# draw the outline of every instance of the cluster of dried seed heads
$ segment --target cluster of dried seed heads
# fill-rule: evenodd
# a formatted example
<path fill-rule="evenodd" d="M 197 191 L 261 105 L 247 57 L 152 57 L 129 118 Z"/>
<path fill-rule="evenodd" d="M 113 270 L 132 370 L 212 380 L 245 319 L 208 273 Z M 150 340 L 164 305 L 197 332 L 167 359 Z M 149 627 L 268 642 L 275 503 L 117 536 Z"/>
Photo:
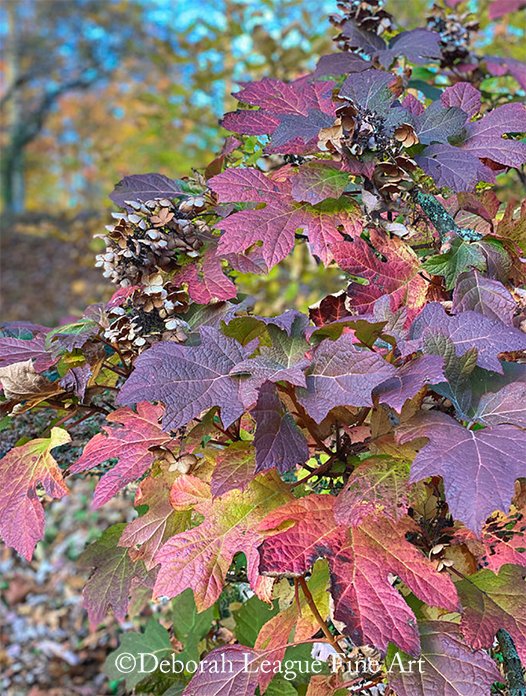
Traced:
<path fill-rule="evenodd" d="M 331 23 L 340 29 L 340 34 L 333 39 L 341 50 L 352 52 L 359 49 L 353 36 L 353 32 L 348 30 L 355 26 L 379 36 L 385 32 L 393 30 L 393 19 L 391 14 L 385 10 L 383 0 L 341 0 L 337 5 L 341 13 L 340 15 L 332 15 L 330 19 Z"/>
<path fill-rule="evenodd" d="M 440 38 L 442 56 L 441 67 L 449 67 L 465 61 L 469 58 L 470 53 L 471 35 L 478 30 L 479 26 L 478 22 L 472 19 L 470 13 L 457 14 L 435 4 L 431 14 L 427 19 L 427 28 L 438 33 Z"/>

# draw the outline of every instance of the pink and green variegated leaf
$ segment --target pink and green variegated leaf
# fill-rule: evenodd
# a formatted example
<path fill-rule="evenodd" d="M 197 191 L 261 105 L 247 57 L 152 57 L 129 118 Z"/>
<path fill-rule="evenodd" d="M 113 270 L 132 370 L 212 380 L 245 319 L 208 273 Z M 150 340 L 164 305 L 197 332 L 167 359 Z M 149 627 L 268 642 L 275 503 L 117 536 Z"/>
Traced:
<path fill-rule="evenodd" d="M 443 358 L 435 355 L 424 355 L 407 363 L 396 370 L 395 374 L 377 387 L 374 391 L 374 396 L 378 396 L 378 402 L 387 404 L 400 414 L 405 402 L 418 394 L 427 384 L 435 384 L 445 381 L 443 369 Z"/>
<path fill-rule="evenodd" d="M 457 624 L 443 621 L 424 621 L 419 623 L 419 630 L 422 649 L 421 660 L 415 664 L 408 655 L 390 649 L 387 660 L 389 676 L 389 684 L 397 696 L 478 696 L 490 693 L 493 683 L 502 679 L 501 675 L 491 657 L 483 650 L 473 650 L 465 641 Z"/>
<path fill-rule="evenodd" d="M 200 664 L 199 670 L 195 674 L 184 691 L 182 696 L 213 696 L 233 694 L 237 696 L 254 696 L 258 685 L 259 670 L 258 665 L 262 658 L 260 652 L 248 647 L 240 645 L 228 645 L 214 650 L 207 654 Z M 229 668 L 224 668 L 225 663 Z"/>
<path fill-rule="evenodd" d="M 406 460 L 387 457 L 373 457 L 364 461 L 354 469 L 345 487 L 337 497 L 334 508 L 335 519 L 338 523 L 357 527 L 369 515 L 374 513 L 388 516 L 394 520 L 398 520 L 407 512 L 408 502 L 408 492 L 409 464 Z"/>
<path fill-rule="evenodd" d="M 261 252 L 266 265 L 269 269 L 278 263 L 290 253 L 294 245 L 296 231 L 303 230 L 308 237 L 312 251 L 326 264 L 332 260 L 331 245 L 342 240 L 341 229 L 353 234 L 359 234 L 362 228 L 360 209 L 352 200 L 339 201 L 330 199 L 316 207 L 306 203 L 299 203 L 293 198 L 292 189 L 294 178 L 288 175 L 272 178 L 264 176 L 260 171 L 249 169 L 230 169 L 211 179 L 209 184 L 221 203 L 234 201 L 264 203 L 266 207 L 235 212 L 215 225 L 224 232 L 218 244 L 219 254 L 226 256 L 243 252 L 258 242 L 262 243 Z"/>
<path fill-rule="evenodd" d="M 127 524 L 119 540 L 119 545 L 129 549 L 129 555 L 132 560 L 143 560 L 148 571 L 156 566 L 154 559 L 155 555 L 160 547 L 169 537 L 184 530 L 190 526 L 190 513 L 185 510 L 174 510 L 170 502 L 170 488 L 178 474 L 176 472 L 162 471 L 145 479 L 140 485 L 135 498 L 135 506 L 148 506 L 148 510 Z"/>
<path fill-rule="evenodd" d="M 102 622 L 112 608 L 115 618 L 119 621 L 124 621 L 128 611 L 130 596 L 135 589 L 142 588 L 151 588 L 153 581 L 154 573 L 148 573 L 142 560 L 132 561 L 126 548 L 119 545 L 119 541 L 125 525 L 124 523 L 111 526 L 103 532 L 100 538 L 89 546 L 78 559 L 81 567 L 92 568 L 91 573 L 83 591 L 84 606 L 87 610 L 91 627 L 95 628 Z"/>
<path fill-rule="evenodd" d="M 479 538 L 466 528 L 462 527 L 456 530 L 451 540 L 452 544 L 465 544 L 470 552 L 476 559 L 479 567 L 488 569 L 497 573 L 503 565 L 509 564 L 526 567 L 526 522 L 524 516 L 524 509 L 517 511 L 512 510 L 508 516 L 500 512 L 492 515 L 486 523 Z"/>
<path fill-rule="evenodd" d="M 147 399 L 151 401 L 162 401 L 166 407 L 162 428 L 167 431 L 181 427 L 204 411 L 214 406 L 220 406 L 223 424 L 228 427 L 246 410 L 243 398 L 243 378 L 230 376 L 231 369 L 250 356 L 250 348 L 246 348 L 233 339 L 227 337 L 214 328 L 205 326 L 200 329 L 201 341 L 199 345 L 188 346 L 169 342 L 160 342 L 139 356 L 135 364 L 135 370 L 121 389 L 118 399 L 119 403 L 132 404 Z"/>
<path fill-rule="evenodd" d="M 68 490 L 63 480 L 62 473 L 50 450 L 72 441 L 70 436 L 64 429 L 53 427 L 48 438 L 35 439 L 12 449 L 0 460 L 0 535 L 5 544 L 13 548 L 21 555 L 30 561 L 36 544 L 44 536 L 44 511 L 37 492 L 38 483 L 42 485 L 47 495 L 53 498 L 61 498 L 67 494 Z"/>
<path fill-rule="evenodd" d="M 104 504 L 129 483 L 138 479 L 148 470 L 155 460 L 155 449 L 169 445 L 172 437 L 162 430 L 159 422 L 163 412 L 162 406 L 140 401 L 137 405 L 137 412 L 127 408 L 120 408 L 107 416 L 107 420 L 114 425 L 104 429 L 106 434 L 98 433 L 87 443 L 81 456 L 71 468 L 72 473 L 77 473 L 92 469 L 114 457 L 118 460 L 116 465 L 102 476 L 96 487 L 92 505 L 97 508 Z"/>
<path fill-rule="evenodd" d="M 211 479 L 211 492 L 214 497 L 218 496 L 220 497 L 235 489 L 244 490 L 255 476 L 256 472 L 256 453 L 252 442 L 244 441 L 239 441 L 231 444 L 214 456 L 215 466 Z"/>
<path fill-rule="evenodd" d="M 291 177 L 292 187 L 292 196 L 296 201 L 305 202 L 315 205 L 328 198 L 339 198 L 343 192 L 349 180 L 349 176 L 347 172 L 341 171 L 336 163 L 315 161 L 301 165 L 296 173 Z"/>
<path fill-rule="evenodd" d="M 364 240 L 358 237 L 352 242 L 340 242 L 332 246 L 332 253 L 339 266 L 345 271 L 366 281 L 366 285 L 352 282 L 348 290 L 348 303 L 359 313 L 366 313 L 372 311 L 375 303 L 381 296 L 390 295 L 391 310 L 394 311 L 404 304 L 407 308 L 409 319 L 426 303 L 427 284 L 420 274 L 421 268 L 419 259 L 411 248 L 404 242 L 397 238 L 390 239 L 381 231 L 372 228 L 370 238 L 373 248 Z M 387 260 L 382 260 L 374 253 L 374 249 L 381 253 Z"/>
<path fill-rule="evenodd" d="M 335 117 L 335 107 L 332 100 L 333 82 L 310 82 L 304 78 L 288 83 L 273 79 L 266 78 L 258 82 L 248 83 L 235 95 L 240 102 L 260 107 L 258 111 L 250 110 L 241 110 L 225 115 L 221 125 L 234 132 L 251 135 L 271 135 L 271 140 L 266 151 L 294 154 L 306 154 L 314 150 L 317 143 L 319 130 L 332 124 Z"/>
<path fill-rule="evenodd" d="M 221 259 L 217 257 L 214 250 L 210 250 L 200 259 L 182 269 L 173 279 L 174 285 L 186 285 L 190 299 L 199 304 L 209 304 L 213 302 L 227 300 L 235 297 L 237 293 L 236 286 L 224 272 L 222 266 Z"/>
<path fill-rule="evenodd" d="M 422 600 L 435 606 L 439 605 L 452 610 L 459 609 L 455 587 L 448 576 L 439 574 L 421 552 L 407 541 L 406 535 L 415 528 L 408 517 L 395 523 L 387 517 L 368 516 L 360 526 L 349 530 L 334 520 L 334 496 L 311 494 L 271 512 L 261 523 L 259 529 L 270 535 L 261 546 L 261 571 L 269 575 L 293 577 L 303 575 L 318 558 L 327 558 L 331 573 L 331 591 L 335 604 L 335 618 L 345 623 L 352 639 L 357 644 L 370 643 L 383 652 L 391 641 L 410 654 L 418 654 L 420 645 L 415 616 L 403 598 L 389 580 L 390 573 L 396 575 Z"/>
<path fill-rule="evenodd" d="M 447 415 L 440 411 L 420 415 L 400 427 L 398 431 L 399 442 L 403 444 L 418 438 L 426 437 L 429 441 L 419 452 L 412 464 L 410 481 L 416 481 L 434 475 L 440 475 L 444 481 L 445 494 L 451 513 L 476 534 L 480 534 L 483 524 L 490 514 L 496 510 L 508 511 L 514 492 L 515 480 L 526 475 L 526 433 L 517 427 L 509 425 L 498 425 L 479 430 L 469 430 Z"/>
<path fill-rule="evenodd" d="M 452 310 L 455 314 L 471 310 L 478 312 L 491 319 L 496 319 L 512 326 L 516 305 L 511 294 L 501 282 L 484 276 L 475 270 L 464 272 L 459 276 L 453 292 L 453 301 Z"/>
<path fill-rule="evenodd" d="M 474 648 L 490 648 L 493 644 L 497 631 L 502 628 L 506 629 L 512 636 L 520 658 L 524 661 L 526 657 L 526 568 L 515 565 L 503 565 L 497 575 L 489 570 L 482 570 L 457 584 L 459 594 L 464 610 L 462 615 L 461 628 L 466 641 Z"/>
<path fill-rule="evenodd" d="M 442 103 L 445 107 L 458 107 L 470 118 L 479 113 L 481 105 L 481 95 L 479 90 L 474 87 L 470 82 L 458 82 L 453 85 L 446 88 L 442 93 L 440 98 Z"/>
<path fill-rule="evenodd" d="M 506 139 L 502 136 L 511 133 L 524 133 L 526 129 L 526 106 L 517 102 L 502 105 L 487 113 L 478 121 L 468 124 L 467 129 L 467 138 L 461 146 L 461 149 L 480 158 L 489 159 L 501 165 L 512 167 L 519 167 L 526 162 L 526 143 L 511 139 Z"/>
<path fill-rule="evenodd" d="M 306 388 L 297 389 L 299 401 L 318 424 L 324 419 L 331 409 L 337 406 L 372 406 L 372 390 L 395 373 L 395 368 L 375 352 L 355 347 L 352 335 L 344 334 L 334 341 L 328 340 L 322 341 L 313 353 L 312 362 L 307 372 Z"/>
<path fill-rule="evenodd" d="M 307 442 L 303 434 L 279 398 L 276 388 L 273 384 L 268 383 L 263 385 L 259 392 L 258 400 L 253 412 L 257 427 L 254 439 L 254 445 L 256 452 L 256 471 L 260 472 L 272 468 L 276 468 L 282 473 L 291 470 L 297 465 L 305 463 L 309 456 L 309 450 Z"/>
<path fill-rule="evenodd" d="M 257 548 L 263 538 L 257 527 L 266 512 L 286 502 L 289 498 L 286 488 L 276 476 L 267 473 L 258 476 L 241 492 L 233 489 L 212 503 L 210 487 L 202 481 L 191 475 L 181 476 L 173 485 L 171 496 L 172 504 L 178 509 L 191 506 L 205 517 L 199 526 L 174 536 L 166 542 L 156 555 L 155 561 L 161 565 L 154 590 L 155 596 L 173 597 L 189 587 L 193 590 L 197 608 L 201 611 L 212 605 L 218 598 L 223 588 L 227 572 L 236 553 L 243 552 L 247 560 L 247 575 L 252 588 L 257 593 L 265 584 L 260 577 L 258 569 L 259 558 Z"/>

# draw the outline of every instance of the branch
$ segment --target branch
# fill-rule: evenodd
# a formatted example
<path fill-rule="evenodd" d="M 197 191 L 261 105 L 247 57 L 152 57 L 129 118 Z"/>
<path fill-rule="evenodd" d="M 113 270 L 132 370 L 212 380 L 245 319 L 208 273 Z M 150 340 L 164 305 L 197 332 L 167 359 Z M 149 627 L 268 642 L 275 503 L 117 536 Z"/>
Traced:
<path fill-rule="evenodd" d="M 321 615 L 315 603 L 304 577 L 300 577 L 296 580 L 301 587 L 309 608 L 315 617 L 322 631 L 334 649 L 341 655 L 346 656 L 345 652 L 338 643 L 330 631 L 325 621 Z"/>
<path fill-rule="evenodd" d="M 508 632 L 504 629 L 497 630 L 497 637 L 503 657 L 504 667 L 506 677 L 509 689 L 510 696 L 526 696 L 526 685 L 522 665 L 520 660 L 513 640 Z"/>
<path fill-rule="evenodd" d="M 481 239 L 482 235 L 475 230 L 459 227 L 453 218 L 433 195 L 424 193 L 417 189 L 413 197 L 438 232 L 442 243 L 446 242 L 451 233 L 466 241 L 473 242 Z"/>

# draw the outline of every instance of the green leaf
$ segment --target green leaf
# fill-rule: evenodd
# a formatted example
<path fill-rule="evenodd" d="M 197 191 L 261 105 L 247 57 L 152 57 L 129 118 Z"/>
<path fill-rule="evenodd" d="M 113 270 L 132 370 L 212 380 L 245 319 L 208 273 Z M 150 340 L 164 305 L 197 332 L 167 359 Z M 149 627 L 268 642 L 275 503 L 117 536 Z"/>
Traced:
<path fill-rule="evenodd" d="M 472 268 L 482 271 L 486 270 L 486 259 L 479 244 L 467 242 L 457 237 L 453 242 L 450 249 L 445 253 L 433 256 L 423 264 L 423 268 L 434 275 L 443 276 L 446 282 L 446 289 L 451 290 L 455 285 L 460 274 Z"/>
<path fill-rule="evenodd" d="M 143 633 L 133 632 L 123 633 L 119 647 L 108 655 L 103 668 L 106 675 L 111 679 L 125 679 L 127 688 L 132 689 L 145 678 L 145 673 L 153 671 L 157 668 L 156 660 L 166 659 L 173 651 L 168 631 L 154 619 L 150 619 Z M 135 667 L 128 671 L 135 663 Z M 155 657 L 148 655 L 152 653 Z"/>
<path fill-rule="evenodd" d="M 198 643 L 210 630 L 213 619 L 213 606 L 198 614 L 195 604 L 193 593 L 191 589 L 187 589 L 175 598 L 172 603 L 173 615 L 173 627 L 175 634 L 179 641 L 183 644 L 185 649 L 182 654 L 186 657 L 179 659 L 199 660 Z"/>
<path fill-rule="evenodd" d="M 265 623 L 278 613 L 278 607 L 276 603 L 271 607 L 254 595 L 248 601 L 244 603 L 240 609 L 234 612 L 234 616 L 236 624 L 236 637 L 241 644 L 251 647 L 253 647 L 260 631 Z"/>

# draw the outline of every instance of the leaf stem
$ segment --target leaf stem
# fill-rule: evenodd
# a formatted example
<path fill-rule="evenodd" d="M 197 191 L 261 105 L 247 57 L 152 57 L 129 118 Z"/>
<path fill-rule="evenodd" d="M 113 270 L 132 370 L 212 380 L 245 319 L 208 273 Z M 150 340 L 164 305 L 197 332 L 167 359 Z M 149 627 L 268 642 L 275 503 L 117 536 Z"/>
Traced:
<path fill-rule="evenodd" d="M 315 617 L 322 631 L 333 648 L 342 656 L 347 657 L 345 652 L 338 643 L 333 635 L 330 631 L 325 621 L 321 615 L 317 607 L 304 577 L 300 577 L 296 580 L 302 590 L 308 605 L 311 611 Z"/>

